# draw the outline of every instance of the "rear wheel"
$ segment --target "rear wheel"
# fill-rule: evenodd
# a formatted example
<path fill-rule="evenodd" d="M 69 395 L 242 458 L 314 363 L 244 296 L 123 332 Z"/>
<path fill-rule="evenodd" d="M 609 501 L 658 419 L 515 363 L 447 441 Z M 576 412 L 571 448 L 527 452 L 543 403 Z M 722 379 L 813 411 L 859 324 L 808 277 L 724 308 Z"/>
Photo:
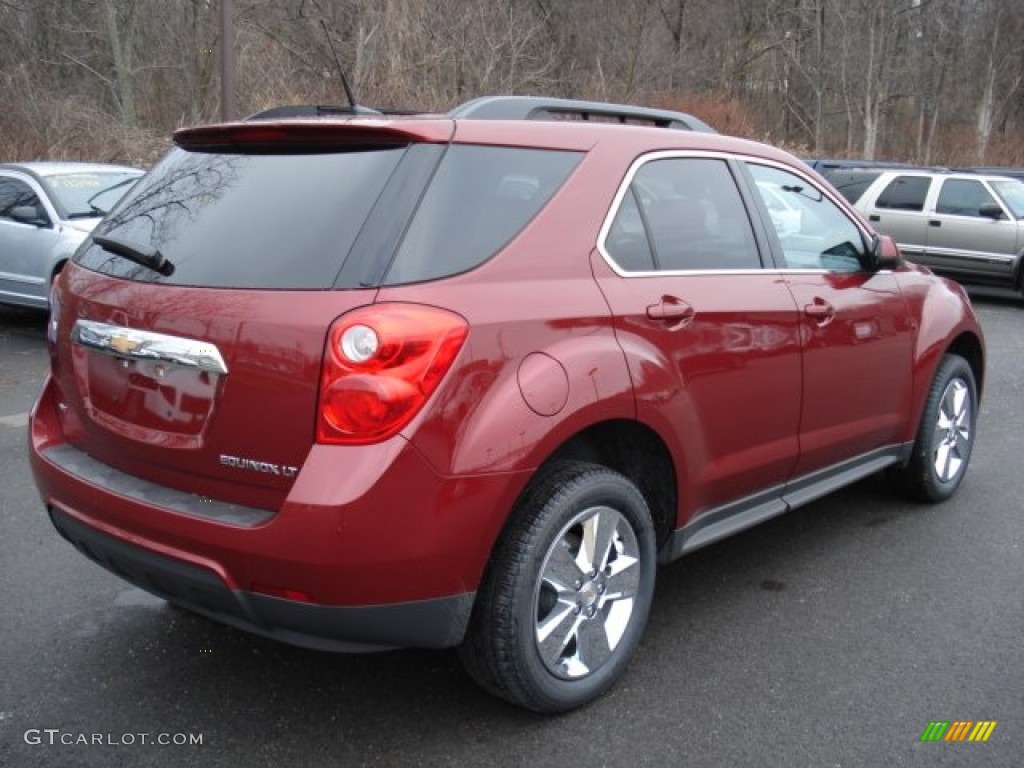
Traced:
<path fill-rule="evenodd" d="M 645 625 L 653 592 L 656 554 L 653 527 L 647 505 L 637 488 L 622 475 L 597 465 L 573 462 L 562 464 L 540 477 L 522 499 L 494 556 L 478 596 L 467 638 L 460 651 L 466 669 L 479 684 L 498 696 L 539 712 L 559 712 L 578 707 L 600 696 L 622 675 Z"/>
<path fill-rule="evenodd" d="M 893 470 L 892 476 L 903 491 L 921 501 L 938 502 L 950 498 L 957 490 L 968 467 L 975 437 L 977 410 L 977 388 L 972 370 L 964 358 L 951 354 L 944 357 L 937 370 L 927 398 L 911 458 L 906 467 Z"/>

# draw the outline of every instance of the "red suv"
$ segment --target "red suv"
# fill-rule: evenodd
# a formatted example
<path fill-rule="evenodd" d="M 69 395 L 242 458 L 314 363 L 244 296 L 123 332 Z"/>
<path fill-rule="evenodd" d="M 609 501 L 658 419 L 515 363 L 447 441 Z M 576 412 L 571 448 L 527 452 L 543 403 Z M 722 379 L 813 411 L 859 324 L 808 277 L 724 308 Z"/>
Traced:
<path fill-rule="evenodd" d="M 938 502 L 954 494 L 969 464 L 984 366 L 983 334 L 961 287 L 904 262 L 816 173 L 782 150 L 716 134 L 689 115 L 582 102 L 497 97 L 473 102 L 445 116 L 269 116 L 263 119 L 178 131 L 174 147 L 101 223 L 54 286 L 49 334 L 53 370 L 33 411 L 30 429 L 33 473 L 55 527 L 83 553 L 121 577 L 178 605 L 228 624 L 297 645 L 334 650 L 458 646 L 471 677 L 497 695 L 539 711 L 564 711 L 596 698 L 620 677 L 641 636 L 651 603 L 656 566 L 883 469 L 919 499 Z"/>

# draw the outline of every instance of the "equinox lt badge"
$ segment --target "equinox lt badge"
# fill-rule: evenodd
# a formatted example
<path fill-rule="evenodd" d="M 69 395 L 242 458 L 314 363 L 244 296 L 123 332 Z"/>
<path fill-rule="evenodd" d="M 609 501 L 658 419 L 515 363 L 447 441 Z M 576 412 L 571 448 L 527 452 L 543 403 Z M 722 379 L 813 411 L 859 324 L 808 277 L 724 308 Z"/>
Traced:
<path fill-rule="evenodd" d="M 298 470 L 297 466 L 283 465 L 246 458 L 221 454 L 219 460 L 220 465 L 288 478 L 296 477 Z"/>

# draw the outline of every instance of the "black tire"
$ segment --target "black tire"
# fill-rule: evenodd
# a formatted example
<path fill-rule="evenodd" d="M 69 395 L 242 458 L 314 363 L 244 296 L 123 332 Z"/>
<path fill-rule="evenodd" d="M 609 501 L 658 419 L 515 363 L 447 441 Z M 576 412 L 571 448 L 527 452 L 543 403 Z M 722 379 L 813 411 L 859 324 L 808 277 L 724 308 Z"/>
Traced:
<path fill-rule="evenodd" d="M 972 369 L 962 357 L 948 353 L 939 365 L 928 393 L 910 460 L 905 467 L 895 468 L 889 474 L 902 492 L 916 500 L 934 503 L 946 500 L 956 492 L 967 470 L 975 439 L 978 401 L 976 384 Z"/>
<path fill-rule="evenodd" d="M 478 594 L 466 638 L 459 652 L 468 674 L 490 693 L 541 713 L 564 712 L 586 704 L 603 694 L 621 677 L 638 644 L 647 619 L 654 588 L 656 563 L 656 543 L 650 512 L 638 488 L 617 472 L 585 462 L 563 462 L 535 479 L 521 499 L 495 551 Z M 598 556 L 590 558 L 583 542 L 584 531 L 609 542 L 592 547 Z"/>

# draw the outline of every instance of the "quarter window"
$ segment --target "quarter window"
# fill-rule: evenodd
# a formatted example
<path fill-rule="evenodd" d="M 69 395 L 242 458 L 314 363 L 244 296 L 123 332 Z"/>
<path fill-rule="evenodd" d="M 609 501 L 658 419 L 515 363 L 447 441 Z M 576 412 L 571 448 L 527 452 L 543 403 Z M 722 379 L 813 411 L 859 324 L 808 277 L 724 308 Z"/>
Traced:
<path fill-rule="evenodd" d="M 996 201 L 979 181 L 965 179 L 948 179 L 943 182 L 937 202 L 935 213 L 979 217 L 979 208 L 985 204 L 996 204 Z"/>
<path fill-rule="evenodd" d="M 755 186 L 766 207 L 771 222 L 780 242 L 785 266 L 792 269 L 825 269 L 835 272 L 859 271 L 862 267 L 863 241 L 859 228 L 820 190 L 809 182 L 794 174 L 769 166 L 750 164 L 749 168 L 755 181 Z"/>
<path fill-rule="evenodd" d="M 753 269 L 762 267 L 744 204 L 725 160 L 704 158 L 669 158 L 647 162 L 637 171 L 609 229 L 605 242 L 605 251 L 624 271 Z"/>

